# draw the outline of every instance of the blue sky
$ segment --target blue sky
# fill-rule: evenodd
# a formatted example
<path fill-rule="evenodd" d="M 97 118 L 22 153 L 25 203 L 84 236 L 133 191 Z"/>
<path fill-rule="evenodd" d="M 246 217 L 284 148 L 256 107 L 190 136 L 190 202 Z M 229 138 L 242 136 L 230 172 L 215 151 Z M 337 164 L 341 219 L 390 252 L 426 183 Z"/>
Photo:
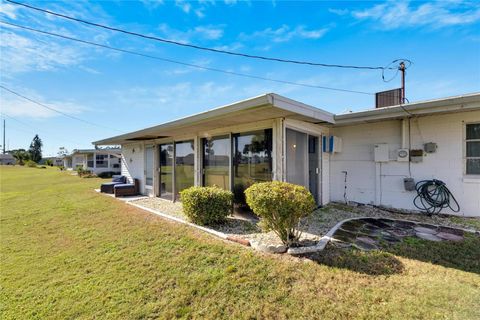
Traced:
<path fill-rule="evenodd" d="M 385 66 L 395 59 L 406 58 L 414 62 L 407 73 L 407 98 L 412 101 L 456 95 L 480 91 L 480 5 L 476 1 L 405 2 L 353 2 L 213 1 L 188 2 L 184 1 L 84 1 L 56 2 L 24 0 L 29 4 L 76 17 L 142 33 L 198 45 L 251 54 L 335 64 Z M 1 24 L 0 81 L 3 86 L 70 115 L 126 132 L 157 124 L 267 92 L 275 92 L 335 113 L 372 108 L 374 96 L 315 89 L 244 78 L 211 72 L 111 51 L 30 32 Z M 383 82 L 379 71 L 334 69 L 255 60 L 206 52 L 159 43 L 68 21 L 11 4 L 0 0 L 0 20 L 183 62 L 214 68 L 290 81 L 373 93 L 399 86 L 399 76 L 388 83 Z M 27 148 L 36 132 L 44 141 L 44 155 L 55 154 L 62 145 L 68 149 L 91 147 L 91 141 L 116 135 L 118 131 L 92 126 L 63 116 L 38 106 L 0 89 L 1 114 L 7 116 L 7 145 L 11 148 Z"/>

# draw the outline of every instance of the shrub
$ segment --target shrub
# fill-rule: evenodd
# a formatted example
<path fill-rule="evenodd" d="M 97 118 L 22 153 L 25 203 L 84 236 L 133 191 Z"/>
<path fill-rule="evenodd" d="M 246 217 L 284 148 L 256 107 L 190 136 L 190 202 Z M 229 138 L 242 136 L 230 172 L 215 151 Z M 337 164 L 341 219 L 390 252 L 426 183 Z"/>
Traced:
<path fill-rule="evenodd" d="M 300 232 L 296 229 L 301 218 L 309 215 L 315 208 L 315 202 L 313 196 L 305 187 L 284 182 L 276 181 L 253 184 L 245 192 L 247 203 L 253 211 L 256 214 L 262 219 L 261 223 L 262 227 L 267 231 L 273 230 L 280 238 L 284 244 L 290 245 L 299 240 Z"/>
<path fill-rule="evenodd" d="M 180 192 L 184 213 L 191 222 L 201 225 L 209 225 L 225 221 L 226 217 L 232 212 L 233 200 L 233 196 L 232 192 L 224 190 L 218 187 L 191 187 Z"/>
<path fill-rule="evenodd" d="M 37 167 L 37 163 L 32 160 L 28 160 L 24 163 L 29 167 Z"/>
<path fill-rule="evenodd" d="M 112 178 L 113 175 L 118 175 L 121 173 L 117 171 L 118 172 L 110 171 L 105 171 L 107 172 L 102 172 L 96 175 L 100 178 Z"/>
<path fill-rule="evenodd" d="M 46 159 L 45 161 L 45 165 L 52 166 L 53 166 L 53 161 L 50 159 Z"/>

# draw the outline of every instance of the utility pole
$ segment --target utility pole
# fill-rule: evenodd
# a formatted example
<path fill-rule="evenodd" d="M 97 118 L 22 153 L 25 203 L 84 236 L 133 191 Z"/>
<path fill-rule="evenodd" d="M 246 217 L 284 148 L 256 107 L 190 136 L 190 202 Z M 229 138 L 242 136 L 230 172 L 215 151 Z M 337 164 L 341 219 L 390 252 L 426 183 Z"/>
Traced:
<path fill-rule="evenodd" d="M 401 103 L 404 104 L 405 104 L 406 99 L 405 88 L 405 72 L 406 70 L 404 61 L 401 61 L 399 65 L 398 71 L 399 69 L 401 73 Z"/>
<path fill-rule="evenodd" d="M 3 125 L 3 153 L 4 155 L 6 150 L 5 149 L 5 120 L 4 118 Z"/>

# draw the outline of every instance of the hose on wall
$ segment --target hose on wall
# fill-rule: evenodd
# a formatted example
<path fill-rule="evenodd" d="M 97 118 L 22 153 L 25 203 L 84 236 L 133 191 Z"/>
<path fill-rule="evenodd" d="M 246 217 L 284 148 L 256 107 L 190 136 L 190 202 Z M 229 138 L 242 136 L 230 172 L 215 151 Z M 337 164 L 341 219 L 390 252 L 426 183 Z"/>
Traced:
<path fill-rule="evenodd" d="M 428 215 L 437 214 L 444 208 L 448 208 L 455 212 L 460 212 L 460 207 L 457 201 L 451 192 L 443 181 L 435 179 L 432 180 L 427 180 L 419 181 L 416 185 L 417 196 L 415 197 L 413 202 L 415 207 L 427 213 Z"/>

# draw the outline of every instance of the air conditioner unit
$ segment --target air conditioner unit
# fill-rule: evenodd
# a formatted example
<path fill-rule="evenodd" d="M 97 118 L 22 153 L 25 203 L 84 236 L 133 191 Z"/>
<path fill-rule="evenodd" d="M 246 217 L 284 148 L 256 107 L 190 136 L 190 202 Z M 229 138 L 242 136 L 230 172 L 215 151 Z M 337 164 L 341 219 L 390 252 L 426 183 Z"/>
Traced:
<path fill-rule="evenodd" d="M 409 156 L 409 149 L 402 148 L 397 150 L 397 161 L 400 162 L 408 162 L 410 157 Z"/>

